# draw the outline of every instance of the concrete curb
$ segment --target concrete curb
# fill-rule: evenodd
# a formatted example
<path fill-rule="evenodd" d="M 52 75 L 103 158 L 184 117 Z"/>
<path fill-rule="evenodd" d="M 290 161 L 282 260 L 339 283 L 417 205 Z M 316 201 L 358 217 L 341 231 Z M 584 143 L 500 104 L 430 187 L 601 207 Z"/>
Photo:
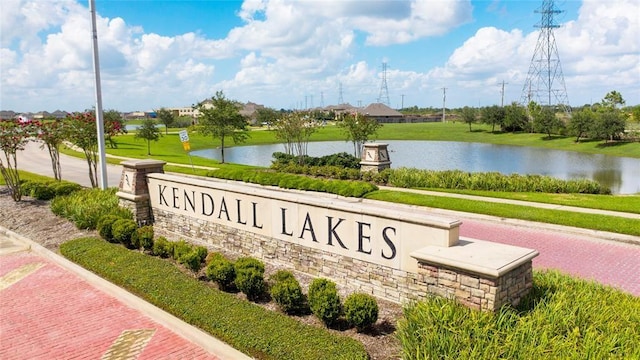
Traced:
<path fill-rule="evenodd" d="M 19 244 L 6 248 L 14 250 L 11 252 L 31 251 L 55 263 L 65 269 L 79 276 L 93 286 L 130 307 L 141 312 L 159 324 L 163 326 L 185 339 L 197 345 L 210 353 L 223 359 L 240 360 L 253 359 L 205 332 L 189 324 L 161 309 L 145 301 L 61 256 L 47 249 L 41 245 L 21 235 L 0 226 L 0 238 L 9 240 Z"/>

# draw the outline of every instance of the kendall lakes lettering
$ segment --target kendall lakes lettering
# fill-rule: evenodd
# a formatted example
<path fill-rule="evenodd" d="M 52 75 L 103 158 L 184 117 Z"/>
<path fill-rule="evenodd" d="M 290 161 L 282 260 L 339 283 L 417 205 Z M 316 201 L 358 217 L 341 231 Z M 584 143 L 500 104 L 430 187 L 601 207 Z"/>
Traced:
<path fill-rule="evenodd" d="M 242 230 L 252 232 L 282 240 L 341 254 L 350 254 L 363 260 L 378 262 L 394 261 L 397 255 L 398 233 L 396 222 L 370 216 L 306 204 L 288 202 L 284 200 L 194 186 L 170 185 L 156 183 L 149 187 L 152 206 L 171 212 L 197 218 Z"/>

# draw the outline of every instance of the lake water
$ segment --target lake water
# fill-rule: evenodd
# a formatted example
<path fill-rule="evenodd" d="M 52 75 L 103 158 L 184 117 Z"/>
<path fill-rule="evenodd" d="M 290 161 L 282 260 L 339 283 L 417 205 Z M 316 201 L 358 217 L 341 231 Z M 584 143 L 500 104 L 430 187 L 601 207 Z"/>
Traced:
<path fill-rule="evenodd" d="M 613 193 L 622 194 L 640 193 L 640 159 L 545 149 L 539 148 L 476 143 L 433 141 L 387 141 L 381 140 L 380 143 L 387 143 L 393 168 L 405 167 L 436 170 L 461 170 L 471 172 L 491 172 L 547 175 L 562 179 L 578 179 L 583 178 L 595 180 L 610 188 Z M 225 147 L 225 162 L 268 167 L 273 160 L 271 154 L 278 151 L 283 152 L 285 147 L 281 144 Z M 321 156 L 341 152 L 353 153 L 352 142 L 336 141 L 328 142 L 309 142 L 307 153 L 311 156 Z M 220 149 L 208 149 L 191 152 L 191 155 L 220 160 Z"/>

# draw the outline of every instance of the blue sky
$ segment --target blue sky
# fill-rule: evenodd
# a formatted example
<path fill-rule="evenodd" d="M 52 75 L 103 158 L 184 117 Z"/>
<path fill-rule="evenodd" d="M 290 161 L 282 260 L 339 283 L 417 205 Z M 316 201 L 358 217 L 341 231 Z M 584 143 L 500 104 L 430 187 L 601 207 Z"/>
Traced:
<path fill-rule="evenodd" d="M 236 1 L 188 0 L 96 0 L 104 109 L 127 111 L 189 106 L 212 96 L 221 89 L 227 97 L 244 102 L 250 101 L 275 108 L 301 108 L 338 103 L 340 83 L 344 101 L 355 105 L 376 102 L 380 94 L 383 61 L 387 63 L 387 82 L 390 106 L 442 107 L 442 87 L 447 88 L 447 107 L 484 106 L 501 103 L 501 82 L 505 82 L 504 103 L 519 101 L 538 36 L 536 25 L 541 15 L 534 12 L 543 1 L 381 0 L 258 0 Z M 0 4 L 1 30 L 0 66 L 1 72 L 0 109 L 19 111 L 83 110 L 95 104 L 88 0 L 3 0 Z M 610 90 L 620 90 L 628 105 L 640 104 L 640 4 L 637 0 L 587 1 L 556 1 L 556 7 L 564 11 L 555 18 L 561 27 L 554 31 L 570 104 L 576 106 L 598 101 Z"/>

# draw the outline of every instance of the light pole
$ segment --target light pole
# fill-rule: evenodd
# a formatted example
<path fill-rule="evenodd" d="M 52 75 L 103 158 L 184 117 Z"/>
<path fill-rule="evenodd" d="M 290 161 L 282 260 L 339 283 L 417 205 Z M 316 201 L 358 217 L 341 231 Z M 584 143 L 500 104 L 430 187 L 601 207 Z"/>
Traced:
<path fill-rule="evenodd" d="M 108 188 L 107 178 L 107 174 L 105 150 L 104 129 L 102 102 L 100 75 L 100 70 L 98 50 L 97 30 L 96 23 L 95 0 L 89 0 L 89 6 L 91 15 L 92 33 L 93 65 L 95 77 L 96 116 L 97 130 L 98 150 L 100 158 L 100 188 L 104 190 Z"/>

